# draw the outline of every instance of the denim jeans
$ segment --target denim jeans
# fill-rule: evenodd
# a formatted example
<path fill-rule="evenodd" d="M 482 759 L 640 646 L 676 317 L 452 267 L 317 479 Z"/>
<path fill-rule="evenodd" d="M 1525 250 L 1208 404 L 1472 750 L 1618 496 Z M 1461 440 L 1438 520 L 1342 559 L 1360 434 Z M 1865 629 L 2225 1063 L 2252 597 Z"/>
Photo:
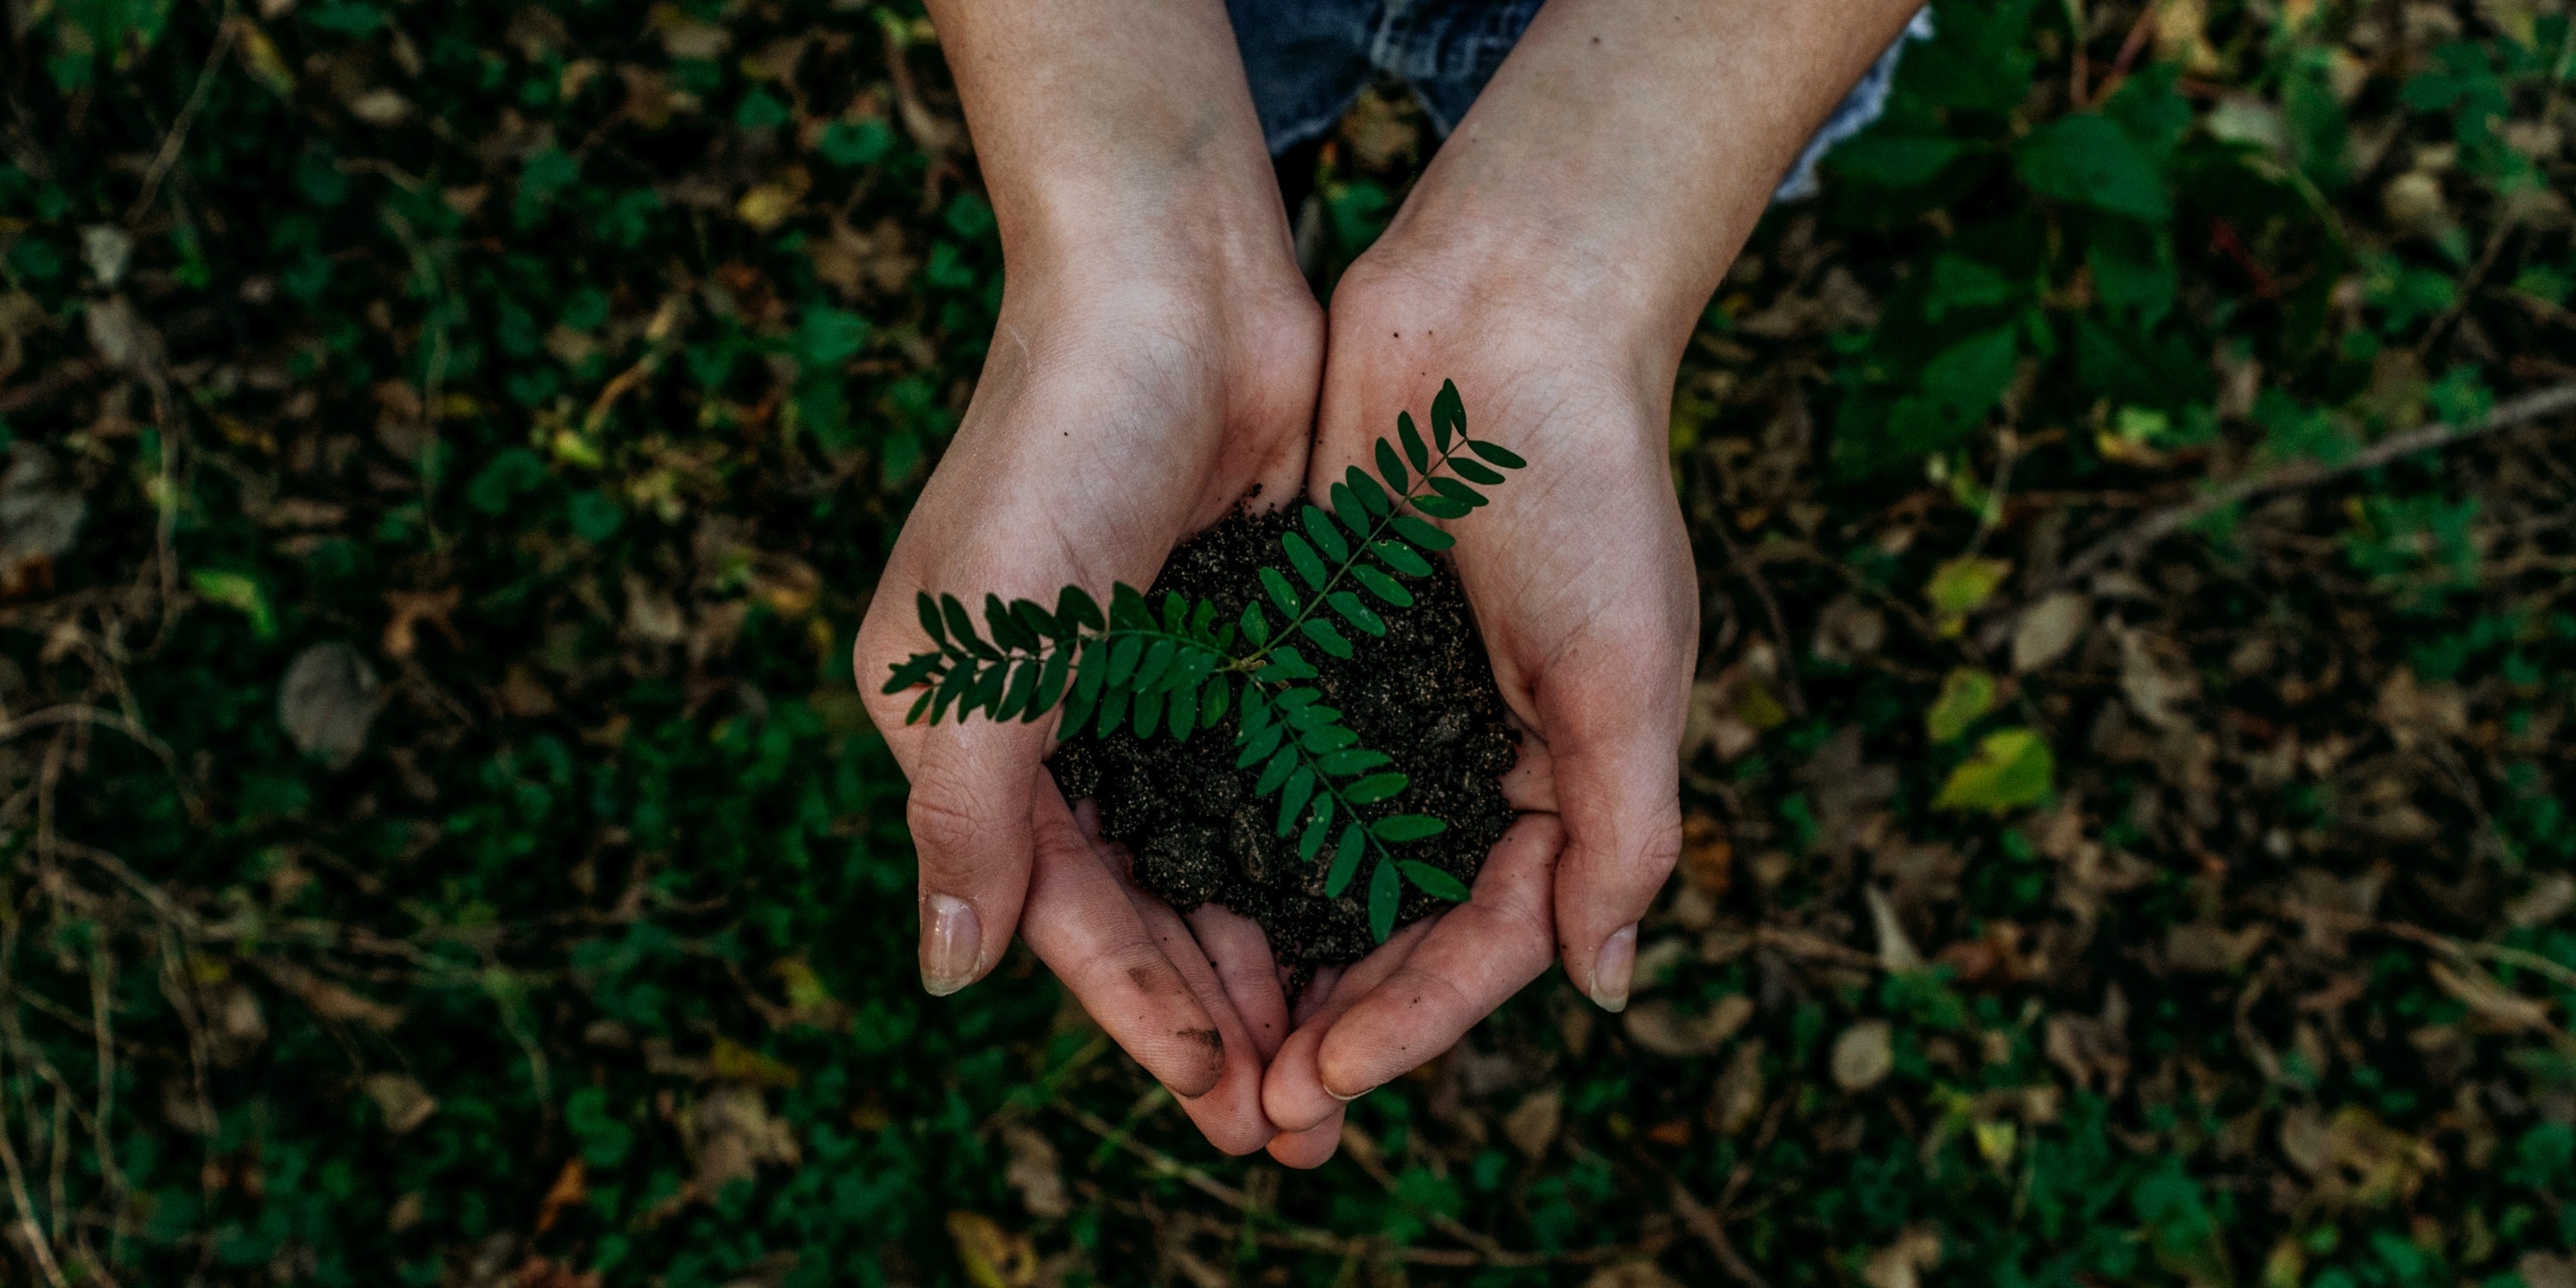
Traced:
<path fill-rule="evenodd" d="M 1542 0 L 1226 0 L 1267 144 L 1274 155 L 1320 136 L 1333 126 L 1372 79 L 1385 74 L 1409 83 L 1434 129 L 1444 136 L 1455 127 L 1535 14 Z M 1853 87 L 1816 134 L 1776 190 L 1775 201 L 1807 197 L 1816 191 L 1815 164 L 1832 145 L 1859 132 L 1880 115 L 1904 44 L 1931 35 L 1930 12 L 1926 7 Z"/>

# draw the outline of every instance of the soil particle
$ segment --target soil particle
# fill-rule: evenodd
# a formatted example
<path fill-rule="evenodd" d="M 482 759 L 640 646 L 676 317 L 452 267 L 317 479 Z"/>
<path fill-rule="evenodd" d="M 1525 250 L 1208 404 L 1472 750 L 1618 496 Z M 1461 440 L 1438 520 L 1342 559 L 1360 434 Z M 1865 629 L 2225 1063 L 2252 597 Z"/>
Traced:
<path fill-rule="evenodd" d="M 1104 835 L 1133 854 L 1136 884 L 1185 912 L 1213 900 L 1261 924 L 1278 961 L 1302 981 L 1317 966 L 1347 963 L 1373 948 L 1364 908 L 1366 868 L 1338 900 L 1323 895 L 1332 847 L 1311 864 L 1298 857 L 1293 838 L 1275 835 L 1277 801 L 1252 796 L 1258 769 L 1234 769 L 1236 721 L 1232 716 L 1186 741 L 1086 734 L 1059 747 L 1049 765 L 1068 798 L 1096 801 Z M 1376 638 L 1350 630 L 1355 656 L 1344 661 L 1301 649 L 1322 673 L 1314 684 L 1366 746 L 1386 753 L 1411 782 L 1406 792 L 1366 814 L 1424 813 L 1447 821 L 1446 833 L 1394 849 L 1469 883 L 1514 816 L 1497 781 L 1515 760 L 1515 739 L 1464 593 L 1447 563 L 1436 561 L 1432 575 L 1407 582 L 1416 604 L 1382 612 L 1389 633 Z M 1239 512 L 1177 548 L 1148 595 L 1158 602 L 1165 590 L 1215 601 L 1222 620 L 1232 620 L 1261 592 L 1257 569 L 1281 558 L 1279 536 L 1291 523 L 1285 512 L 1254 516 Z M 1399 927 L 1446 906 L 1407 884 L 1399 909 Z"/>

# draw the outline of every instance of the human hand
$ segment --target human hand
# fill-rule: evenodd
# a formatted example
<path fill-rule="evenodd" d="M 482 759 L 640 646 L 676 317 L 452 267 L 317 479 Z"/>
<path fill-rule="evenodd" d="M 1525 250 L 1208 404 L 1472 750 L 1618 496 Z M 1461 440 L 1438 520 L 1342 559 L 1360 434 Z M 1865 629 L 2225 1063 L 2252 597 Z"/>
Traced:
<path fill-rule="evenodd" d="M 1269 1147 L 1280 1162 L 1312 1167 L 1334 1151 L 1344 1102 L 1438 1055 L 1559 956 L 1576 984 L 1611 1011 L 1625 1006 L 1639 920 L 1670 870 L 1679 850 L 1678 749 L 1698 630 L 1694 571 L 1664 448 L 1673 367 L 1594 321 L 1487 289 L 1476 256 L 1419 255 L 1400 238 L 1380 245 L 1345 275 L 1333 299 L 1327 372 L 1309 488 L 1321 488 L 1359 462 L 1399 408 L 1422 409 L 1445 377 L 1460 386 L 1471 432 L 1528 457 L 1531 467 L 1491 493 L 1491 504 L 1453 525 L 1453 557 L 1522 739 L 1520 760 L 1503 785 L 1522 817 L 1492 852 L 1467 903 L 1410 928 L 1347 970 L 1319 977 L 1264 1081 L 1264 1107 L 1281 1134 Z"/>
<path fill-rule="evenodd" d="M 1170 1090 L 1220 1149 L 1249 1153 L 1273 1135 L 1259 1104 L 1259 1076 L 1287 1026 L 1273 960 L 1256 925 L 1218 908 L 1181 916 L 1129 884 L 1126 858 L 1066 802 L 1042 763 L 1056 721 L 906 725 L 912 696 L 880 693 L 891 666 L 929 643 L 914 612 L 917 592 L 1053 600 L 1067 583 L 1102 595 L 1116 580 L 1146 586 L 1181 537 L 1220 518 L 1250 490 L 1284 502 L 1302 478 L 1321 359 L 1321 314 L 1295 267 L 1289 232 L 1224 8 L 1217 0 L 1071 0 L 1035 7 L 929 0 L 997 221 L 1006 266 L 1004 299 L 985 369 L 961 427 L 899 536 L 855 646 L 861 690 L 912 786 L 908 814 L 919 858 L 923 985 L 940 996 L 965 987 L 999 962 L 1016 929 L 1104 1029 Z"/>
<path fill-rule="evenodd" d="M 1276 272 L 1200 264 L 1169 247 L 1012 278 L 990 358 L 961 427 L 899 536 L 856 642 L 857 669 L 871 714 L 912 784 L 907 814 L 920 862 L 923 985 L 938 996 L 961 989 L 998 963 L 1015 928 L 1116 1041 L 1174 1093 L 1215 1145 L 1236 1154 L 1261 1147 L 1272 1135 L 1259 1103 L 1260 1072 L 1287 1028 L 1284 1002 L 1264 937 L 1253 923 L 1214 906 L 1183 917 L 1128 883 L 1126 859 L 1070 808 L 1043 765 L 1056 721 L 904 723 L 915 694 L 880 692 L 891 665 L 926 646 L 915 612 L 916 591 L 1054 600 L 1059 587 L 1076 583 L 1103 597 L 1116 580 L 1145 586 L 1181 537 L 1217 520 L 1252 489 L 1281 500 L 1295 492 L 1304 470 L 1322 338 L 1320 317 L 1282 244 Z"/>

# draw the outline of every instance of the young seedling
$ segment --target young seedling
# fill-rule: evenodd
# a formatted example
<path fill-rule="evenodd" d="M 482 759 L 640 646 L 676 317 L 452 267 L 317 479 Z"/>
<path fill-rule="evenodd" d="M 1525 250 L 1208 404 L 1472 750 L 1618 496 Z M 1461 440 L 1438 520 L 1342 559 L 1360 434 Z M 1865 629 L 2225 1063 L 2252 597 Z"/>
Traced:
<path fill-rule="evenodd" d="M 1375 476 L 1354 466 L 1329 491 L 1330 509 L 1307 502 L 1280 541 L 1287 571 L 1264 565 L 1257 572 L 1273 615 L 1257 600 L 1227 623 L 1213 602 L 1167 592 L 1158 610 L 1132 585 L 1115 584 L 1107 613 L 1079 586 L 1064 586 L 1052 612 L 1033 600 L 983 597 L 984 635 L 955 595 L 918 595 L 920 622 L 936 647 L 894 666 L 886 694 L 921 688 L 906 723 L 983 713 L 995 721 L 1033 721 L 1062 705 L 1059 740 L 1090 729 L 1186 739 L 1236 713 L 1237 770 L 1259 768 L 1253 795 L 1277 800 L 1276 835 L 1297 834 L 1300 857 L 1316 863 L 1332 843 L 1325 893 L 1338 899 L 1366 865 L 1370 933 L 1382 943 L 1392 931 L 1403 882 L 1441 899 L 1463 902 L 1470 892 L 1454 875 L 1388 848 L 1437 835 L 1448 827 L 1440 818 L 1390 808 L 1410 783 L 1384 753 L 1365 748 L 1311 682 L 1320 674 L 1301 649 L 1307 644 L 1336 659 L 1354 656 L 1348 630 L 1381 637 L 1388 631 L 1381 612 L 1408 609 L 1415 599 L 1402 580 L 1431 574 L 1429 554 L 1450 547 L 1455 539 L 1419 516 L 1458 520 L 1488 501 L 1475 485 L 1494 486 L 1527 462 L 1502 446 L 1468 437 L 1459 393 L 1446 381 L 1431 405 L 1428 443 L 1408 413 L 1399 413 L 1397 440 L 1374 443 Z"/>

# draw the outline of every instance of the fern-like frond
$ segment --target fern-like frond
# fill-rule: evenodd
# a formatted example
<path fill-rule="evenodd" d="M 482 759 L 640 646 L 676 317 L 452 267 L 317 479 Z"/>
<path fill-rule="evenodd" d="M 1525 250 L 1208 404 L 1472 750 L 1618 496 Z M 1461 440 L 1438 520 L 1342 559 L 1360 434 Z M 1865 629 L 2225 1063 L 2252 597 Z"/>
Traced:
<path fill-rule="evenodd" d="M 1326 892 L 1337 899 L 1368 864 L 1368 919 L 1378 941 L 1390 934 L 1404 882 L 1442 899 L 1464 900 L 1467 887 L 1439 868 L 1395 857 L 1387 847 L 1438 835 L 1447 824 L 1426 814 L 1362 814 L 1393 800 L 1410 785 L 1385 754 L 1366 748 L 1308 682 L 1319 678 L 1301 645 L 1341 660 L 1355 655 L 1352 633 L 1375 638 L 1389 632 L 1383 611 L 1412 607 L 1414 596 L 1399 579 L 1431 574 L 1430 556 L 1455 542 L 1421 515 L 1454 520 L 1488 503 L 1481 491 L 1527 463 L 1501 446 L 1470 438 L 1455 384 L 1445 382 L 1431 406 L 1432 435 L 1427 442 L 1408 411 L 1398 413 L 1397 438 L 1374 443 L 1375 476 L 1355 466 L 1327 490 L 1329 505 L 1303 504 L 1280 542 L 1286 566 L 1258 569 L 1263 595 L 1231 622 L 1219 623 L 1214 603 L 1167 593 L 1158 606 L 1130 585 L 1115 584 L 1107 612 L 1081 587 L 1065 586 L 1052 612 L 1036 602 L 985 595 L 981 623 L 955 595 L 917 595 L 919 622 L 934 647 L 894 666 L 883 692 L 919 691 L 906 723 L 983 713 L 993 720 L 1034 721 L 1061 707 L 1059 739 L 1090 730 L 1185 739 L 1238 711 L 1238 769 L 1259 768 L 1254 795 L 1278 798 L 1276 829 L 1311 863 L 1332 847 Z M 1275 629 L 1263 601 L 1281 617 Z"/>

